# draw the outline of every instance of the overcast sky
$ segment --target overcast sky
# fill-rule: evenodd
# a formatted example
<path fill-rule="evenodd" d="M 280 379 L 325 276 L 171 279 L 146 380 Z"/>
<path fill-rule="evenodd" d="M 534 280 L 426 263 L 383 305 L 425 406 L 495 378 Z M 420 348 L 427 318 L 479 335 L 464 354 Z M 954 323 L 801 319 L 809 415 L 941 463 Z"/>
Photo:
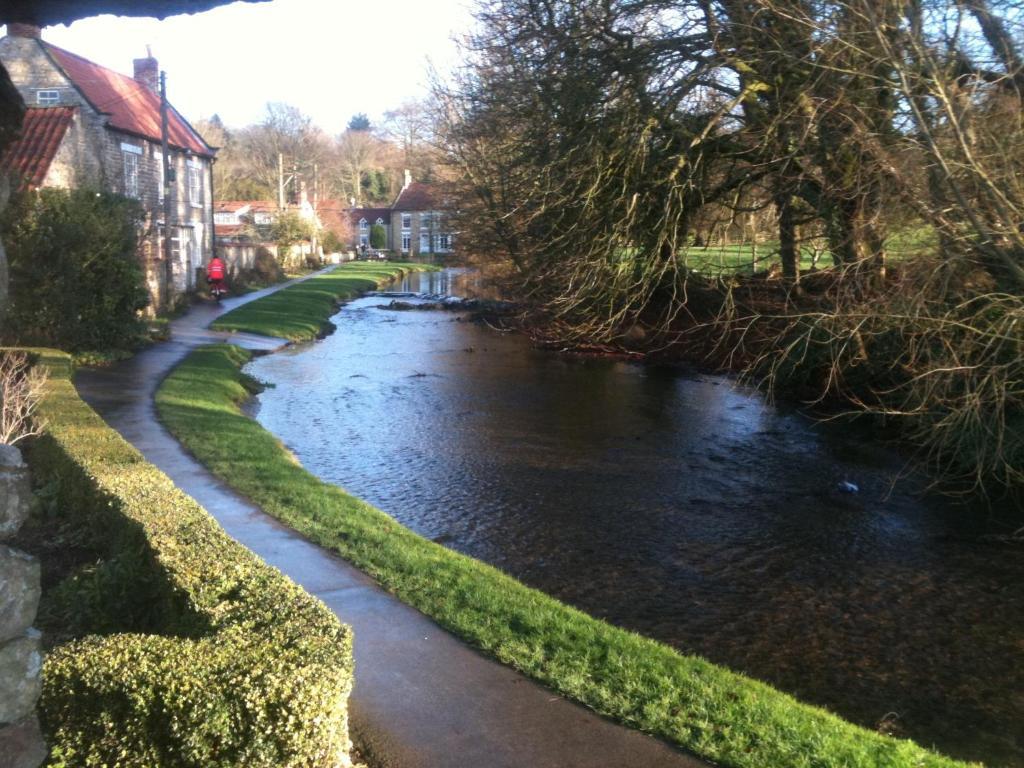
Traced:
<path fill-rule="evenodd" d="M 281 101 L 296 105 L 331 135 L 340 132 L 353 114 L 364 111 L 376 122 L 384 112 L 406 100 L 425 97 L 428 61 L 443 70 L 457 59 L 453 37 L 466 33 L 471 23 L 468 0 L 275 0 L 267 3 L 235 3 L 200 14 L 171 17 L 164 20 L 103 16 L 43 29 L 43 39 L 121 73 L 132 74 L 132 59 L 144 57 L 147 43 L 167 75 L 169 100 L 191 120 L 218 114 L 229 127 L 259 121 L 267 101 Z"/>

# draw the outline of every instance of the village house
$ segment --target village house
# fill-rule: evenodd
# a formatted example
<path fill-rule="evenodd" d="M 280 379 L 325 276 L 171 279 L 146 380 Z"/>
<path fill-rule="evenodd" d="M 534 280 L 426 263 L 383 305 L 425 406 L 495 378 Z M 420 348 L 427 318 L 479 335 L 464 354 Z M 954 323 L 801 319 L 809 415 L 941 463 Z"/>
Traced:
<path fill-rule="evenodd" d="M 433 185 L 413 181 L 410 171 L 406 170 L 402 189 L 391 206 L 387 208 L 350 208 L 349 215 L 353 248 L 358 251 L 370 246 L 370 231 L 374 224 L 383 226 L 386 233 L 386 243 L 383 250 L 398 252 L 405 257 L 451 253 L 454 236 L 448 226 L 444 203 L 438 190 Z"/>
<path fill-rule="evenodd" d="M 108 69 L 44 41 L 38 26 L 12 23 L 0 43 L 0 59 L 28 108 L 21 135 L 0 157 L 0 171 L 13 177 L 13 186 L 23 189 L 50 187 L 106 190 L 138 199 L 146 213 L 141 255 L 153 309 L 164 308 L 180 296 L 195 289 L 198 277 L 213 254 L 212 164 L 216 153 L 173 107 L 168 106 L 167 135 L 169 151 L 171 214 L 169 228 L 164 223 L 164 183 L 158 61 L 150 55 L 134 61 L 134 78 Z M 164 232 L 170 230 L 170 263 L 165 259 Z"/>
<path fill-rule="evenodd" d="M 302 189 L 297 202 L 286 204 L 284 209 L 280 208 L 277 202 L 264 200 L 244 201 L 218 201 L 213 204 L 214 233 L 218 252 L 224 259 L 230 276 L 252 268 L 259 249 L 265 249 L 284 267 L 304 266 L 309 258 L 320 258 L 318 234 L 322 228 L 317 212 Z M 287 212 L 294 213 L 302 220 L 310 223 L 314 234 L 313 238 L 293 244 L 286 253 L 279 253 L 278 244 L 274 241 L 273 228 L 281 215 Z"/>

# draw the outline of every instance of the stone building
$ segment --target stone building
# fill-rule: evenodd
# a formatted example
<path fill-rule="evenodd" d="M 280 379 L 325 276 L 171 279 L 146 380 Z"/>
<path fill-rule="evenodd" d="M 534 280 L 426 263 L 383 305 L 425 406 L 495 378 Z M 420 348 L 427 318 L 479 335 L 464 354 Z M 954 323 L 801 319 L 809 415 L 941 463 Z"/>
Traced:
<path fill-rule="evenodd" d="M 430 184 L 412 181 L 411 173 L 407 169 L 403 187 L 392 206 L 390 240 L 393 249 L 405 256 L 436 254 L 447 254 L 452 250 L 453 234 L 448 227 L 445 215 L 446 206 L 437 189 Z"/>
<path fill-rule="evenodd" d="M 146 214 L 141 256 L 154 309 L 164 306 L 172 299 L 195 288 L 198 275 L 210 258 L 214 247 L 212 196 L 212 164 L 215 152 L 173 107 L 168 107 L 168 137 L 170 173 L 171 217 L 169 229 L 164 222 L 164 190 L 158 64 L 152 56 L 134 60 L 134 77 L 115 72 L 42 40 L 39 26 L 8 24 L 8 35 L 0 40 L 0 59 L 28 108 L 20 137 L 0 156 L 0 171 L 13 176 L 15 185 L 24 188 L 54 187 L 103 189 L 139 199 Z M 170 231 L 171 258 L 169 268 L 164 256 L 163 233 Z"/>
<path fill-rule="evenodd" d="M 349 208 L 349 216 L 353 249 L 359 251 L 363 245 L 369 246 L 370 229 L 375 223 L 384 226 L 387 236 L 384 250 L 397 252 L 406 257 L 450 253 L 453 246 L 454 234 L 449 228 L 445 211 L 447 207 L 438 189 L 432 185 L 413 181 L 410 171 L 406 170 L 404 184 L 393 204 L 387 208 Z"/>

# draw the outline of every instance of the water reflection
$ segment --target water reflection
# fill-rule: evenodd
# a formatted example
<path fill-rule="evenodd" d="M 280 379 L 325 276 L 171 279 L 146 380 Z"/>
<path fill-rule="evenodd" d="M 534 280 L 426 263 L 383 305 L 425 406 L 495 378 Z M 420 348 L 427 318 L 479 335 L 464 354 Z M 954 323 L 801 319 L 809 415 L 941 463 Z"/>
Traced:
<path fill-rule="evenodd" d="M 339 330 L 323 342 L 257 360 L 248 372 L 277 385 L 260 396 L 259 420 L 288 444 L 308 469 L 377 505 L 424 536 L 498 566 L 517 577 L 597 616 L 751 674 L 871 727 L 892 711 L 906 734 L 959 755 L 1024 765 L 1019 723 L 1024 709 L 1024 600 L 1019 593 L 1024 567 L 1017 549 L 975 543 L 981 523 L 934 501 L 923 503 L 904 489 L 890 495 L 889 470 L 899 465 L 879 446 L 813 425 L 798 415 L 779 412 L 725 379 L 606 360 L 578 359 L 534 350 L 521 336 L 495 333 L 448 312 L 388 311 L 386 297 L 370 296 L 349 304 L 335 320 Z M 411 279 L 394 289 L 438 294 L 472 291 L 472 276 L 449 271 Z M 856 481 L 858 494 L 841 493 L 842 480 Z"/>

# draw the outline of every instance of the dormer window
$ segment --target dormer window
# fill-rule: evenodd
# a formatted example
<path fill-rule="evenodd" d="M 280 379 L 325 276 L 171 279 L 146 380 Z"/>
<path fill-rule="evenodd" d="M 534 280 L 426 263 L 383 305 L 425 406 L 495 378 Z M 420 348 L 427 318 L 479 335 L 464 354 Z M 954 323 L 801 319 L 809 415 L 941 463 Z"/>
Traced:
<path fill-rule="evenodd" d="M 364 217 L 359 220 L 359 230 L 364 231 L 368 230 L 369 226 L 367 221 Z"/>
<path fill-rule="evenodd" d="M 60 92 L 57 90 L 40 90 L 36 92 L 36 99 L 37 105 L 44 106 L 51 106 L 59 103 L 60 99 Z"/>
<path fill-rule="evenodd" d="M 375 223 L 379 226 L 383 226 L 384 225 L 384 221 L 382 218 L 378 217 Z"/>

